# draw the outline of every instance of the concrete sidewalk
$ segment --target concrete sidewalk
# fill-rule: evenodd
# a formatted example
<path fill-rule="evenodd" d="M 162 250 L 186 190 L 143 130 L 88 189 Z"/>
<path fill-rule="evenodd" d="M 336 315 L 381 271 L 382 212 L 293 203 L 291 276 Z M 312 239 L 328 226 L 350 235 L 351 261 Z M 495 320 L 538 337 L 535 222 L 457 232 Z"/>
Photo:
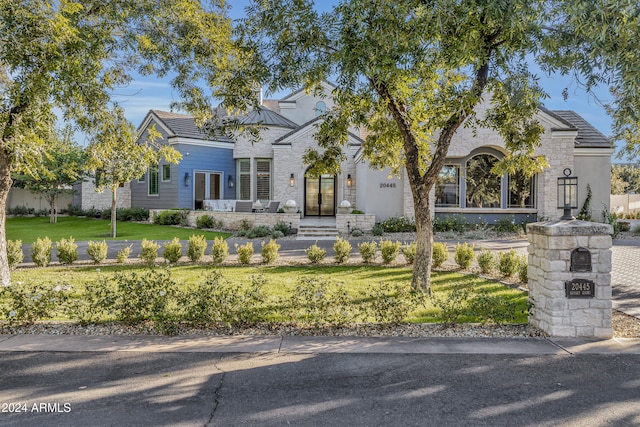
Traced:
<path fill-rule="evenodd" d="M 11 335 L 0 335 L 0 352 L 134 352 L 157 353 L 261 353 L 284 354 L 478 354 L 545 355 L 606 354 L 629 354 L 640 355 L 640 339 L 620 339 L 600 340 L 572 338 L 489 338 L 445 337 L 416 338 L 402 337 L 343 337 L 267 336 L 100 336 L 15 334 Z"/>

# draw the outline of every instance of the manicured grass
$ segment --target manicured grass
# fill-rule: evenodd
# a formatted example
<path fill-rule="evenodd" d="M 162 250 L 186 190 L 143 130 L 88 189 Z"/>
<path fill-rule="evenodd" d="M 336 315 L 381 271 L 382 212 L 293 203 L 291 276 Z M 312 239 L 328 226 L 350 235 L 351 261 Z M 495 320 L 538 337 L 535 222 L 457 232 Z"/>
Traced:
<path fill-rule="evenodd" d="M 330 284 L 326 290 L 326 294 L 335 294 L 340 285 L 349 299 L 351 307 L 356 310 L 371 300 L 371 293 L 383 283 L 393 286 L 400 285 L 407 287 L 411 280 L 412 270 L 407 267 L 361 266 L 234 266 L 216 267 L 197 265 L 179 265 L 170 267 L 171 279 L 178 284 L 181 291 L 194 288 L 197 284 L 204 283 L 205 279 L 215 271 L 220 272 L 227 283 L 233 283 L 232 289 L 239 291 L 250 285 L 252 276 L 262 275 L 266 281 L 263 292 L 268 302 L 268 309 L 273 311 L 274 307 L 285 306 L 292 296 L 297 293 L 301 295 L 299 288 L 302 278 L 310 278 L 323 280 Z M 527 323 L 527 294 L 519 290 L 507 287 L 493 281 L 454 272 L 433 272 L 432 288 L 435 299 L 446 300 L 455 289 L 472 289 L 475 294 L 486 292 L 485 296 L 500 297 L 502 301 L 514 304 L 517 315 L 514 323 Z M 111 277 L 115 272 L 130 272 L 143 273 L 148 269 L 138 265 L 118 265 L 112 266 L 71 268 L 59 267 L 24 269 L 13 271 L 12 276 L 13 283 L 39 283 L 53 285 L 68 284 L 72 286 L 74 294 L 80 294 L 85 284 L 105 276 Z M 418 305 L 408 313 L 406 321 L 425 323 L 442 321 L 442 313 L 432 298 L 427 298 L 425 305 Z M 458 320 L 462 322 L 483 322 L 488 319 L 471 315 L 464 315 Z M 285 321 L 286 314 L 274 314 L 273 321 Z"/>
<path fill-rule="evenodd" d="M 48 217 L 21 217 L 19 218 L 8 218 L 6 226 L 7 238 L 11 240 L 22 240 L 24 245 L 33 242 L 38 238 L 48 237 L 54 242 L 64 238 L 74 237 L 75 241 L 102 240 L 140 240 L 144 239 L 163 240 L 170 240 L 177 236 L 180 240 L 185 240 L 194 234 L 204 234 L 208 240 L 221 236 L 227 238 L 230 234 L 177 227 L 121 221 L 117 222 L 117 239 L 109 238 L 110 230 L 110 220 L 75 217 L 59 217 L 57 223 L 51 224 Z"/>

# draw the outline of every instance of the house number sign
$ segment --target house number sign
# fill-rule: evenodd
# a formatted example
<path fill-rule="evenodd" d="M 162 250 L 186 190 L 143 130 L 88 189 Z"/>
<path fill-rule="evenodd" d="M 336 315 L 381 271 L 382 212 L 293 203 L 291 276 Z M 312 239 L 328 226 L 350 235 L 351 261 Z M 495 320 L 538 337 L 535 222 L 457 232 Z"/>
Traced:
<path fill-rule="evenodd" d="M 396 183 L 380 183 L 380 188 L 396 188 Z"/>
<path fill-rule="evenodd" d="M 586 279 L 573 279 L 573 280 L 565 282 L 565 294 L 567 298 L 593 298 L 595 295 L 595 284 L 593 281 Z"/>

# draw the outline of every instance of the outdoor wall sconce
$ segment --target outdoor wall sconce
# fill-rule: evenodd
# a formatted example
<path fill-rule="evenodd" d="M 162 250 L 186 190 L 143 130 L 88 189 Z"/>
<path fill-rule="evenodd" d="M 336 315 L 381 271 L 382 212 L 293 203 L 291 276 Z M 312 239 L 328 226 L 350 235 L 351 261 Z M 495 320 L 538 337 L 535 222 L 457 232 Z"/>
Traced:
<path fill-rule="evenodd" d="M 577 209 L 578 205 L 578 178 L 576 177 L 570 176 L 572 172 L 570 168 L 565 168 L 563 172 L 564 176 L 557 179 L 558 180 L 557 189 L 558 209 L 563 209 L 564 211 L 563 216 L 559 219 L 564 220 L 574 220 L 575 218 L 570 211 L 573 209 Z"/>
<path fill-rule="evenodd" d="M 348 173 L 346 182 L 348 187 L 351 187 L 353 185 L 353 181 L 350 173 L 349 175 Z"/>
<path fill-rule="evenodd" d="M 294 187 L 295 185 L 295 178 L 293 172 L 290 176 L 290 178 L 289 183 L 290 187 Z"/>
<path fill-rule="evenodd" d="M 229 188 L 233 188 L 234 186 L 234 181 L 232 176 L 230 174 L 228 177 L 228 186 Z"/>
<path fill-rule="evenodd" d="M 191 185 L 191 177 L 189 173 L 190 172 L 185 172 L 184 177 L 184 185 L 188 187 L 189 186 Z"/>

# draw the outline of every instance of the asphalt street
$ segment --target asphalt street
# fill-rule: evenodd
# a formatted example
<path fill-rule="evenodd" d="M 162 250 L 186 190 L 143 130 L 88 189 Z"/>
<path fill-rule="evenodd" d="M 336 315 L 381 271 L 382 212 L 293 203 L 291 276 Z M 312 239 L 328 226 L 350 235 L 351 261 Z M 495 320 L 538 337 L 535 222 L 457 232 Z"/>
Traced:
<path fill-rule="evenodd" d="M 0 361 L 0 426 L 283 426 L 636 426 L 640 424 L 640 354 L 559 354 L 553 355 L 465 354 L 250 353 L 66 352 L 27 352 L 3 352 Z"/>

